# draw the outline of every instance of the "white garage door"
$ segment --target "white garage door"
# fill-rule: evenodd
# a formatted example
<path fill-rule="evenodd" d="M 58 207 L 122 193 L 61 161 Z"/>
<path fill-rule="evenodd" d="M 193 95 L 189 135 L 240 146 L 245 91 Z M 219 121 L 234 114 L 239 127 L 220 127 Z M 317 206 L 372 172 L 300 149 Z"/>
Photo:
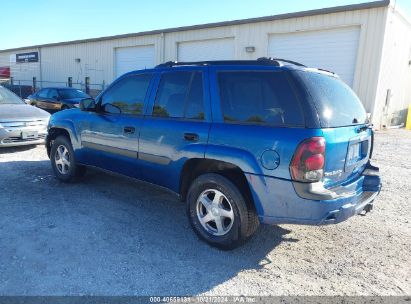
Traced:
<path fill-rule="evenodd" d="M 154 56 L 154 48 L 153 44 L 148 46 L 126 47 L 122 48 L 115 48 L 115 69 L 116 77 L 120 76 L 127 72 L 140 69 L 150 68 L 154 67 L 155 63 Z"/>
<path fill-rule="evenodd" d="M 332 71 L 338 74 L 348 85 L 352 86 L 353 84 L 356 62 L 360 31 L 360 27 L 346 27 L 342 28 L 317 31 L 277 34 L 270 35 L 269 39 L 268 56 L 270 57 L 287 59 L 299 62 L 307 66 L 321 68 Z"/>
<path fill-rule="evenodd" d="M 219 60 L 233 60 L 235 55 L 234 40 L 233 38 L 226 38 L 222 39 L 217 39 L 197 41 L 184 42 L 178 43 L 178 61 L 183 61 L 187 62 L 196 61 Z"/>

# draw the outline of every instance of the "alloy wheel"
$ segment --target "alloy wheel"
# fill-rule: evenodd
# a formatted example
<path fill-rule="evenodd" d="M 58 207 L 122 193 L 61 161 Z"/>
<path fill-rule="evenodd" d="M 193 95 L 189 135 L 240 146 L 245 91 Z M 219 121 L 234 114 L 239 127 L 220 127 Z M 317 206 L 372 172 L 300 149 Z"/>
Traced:
<path fill-rule="evenodd" d="M 231 229 L 233 225 L 234 219 L 234 215 L 233 208 L 231 204 L 227 198 L 222 192 L 215 189 L 207 189 L 200 194 L 197 200 L 196 209 L 198 219 L 201 225 L 211 234 L 215 236 L 222 236 L 228 233 Z"/>
<path fill-rule="evenodd" d="M 57 149 L 55 155 L 55 164 L 57 169 L 60 173 L 64 175 L 68 174 L 70 167 L 70 155 L 68 150 L 64 145 L 60 145 Z"/>

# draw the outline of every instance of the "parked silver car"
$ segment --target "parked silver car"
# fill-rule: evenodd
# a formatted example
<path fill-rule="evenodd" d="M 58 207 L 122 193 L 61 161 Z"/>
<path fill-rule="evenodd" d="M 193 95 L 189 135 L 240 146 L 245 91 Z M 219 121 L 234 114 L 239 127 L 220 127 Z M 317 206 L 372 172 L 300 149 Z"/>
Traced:
<path fill-rule="evenodd" d="M 27 145 L 34 145 L 43 143 L 47 133 L 47 125 L 50 117 L 50 113 L 32 106 L 28 105 L 16 95 L 4 87 L 0 86 L 0 147 L 5 147 Z"/>

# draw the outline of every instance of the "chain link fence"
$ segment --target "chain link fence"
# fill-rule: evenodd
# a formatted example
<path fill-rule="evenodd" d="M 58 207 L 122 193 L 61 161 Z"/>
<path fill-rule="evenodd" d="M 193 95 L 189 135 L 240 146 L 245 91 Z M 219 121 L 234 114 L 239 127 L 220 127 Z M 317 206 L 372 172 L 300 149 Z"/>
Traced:
<path fill-rule="evenodd" d="M 9 89 L 19 96 L 23 99 L 43 88 L 50 87 L 70 87 L 81 90 L 88 94 L 93 98 L 97 96 L 101 91 L 105 89 L 106 85 L 105 83 L 91 83 L 89 78 L 87 76 L 84 82 L 73 82 L 70 76 L 67 82 L 49 81 L 38 81 L 35 77 L 31 80 L 19 80 L 11 78 L 7 80 L 0 83 L 3 86 Z"/>

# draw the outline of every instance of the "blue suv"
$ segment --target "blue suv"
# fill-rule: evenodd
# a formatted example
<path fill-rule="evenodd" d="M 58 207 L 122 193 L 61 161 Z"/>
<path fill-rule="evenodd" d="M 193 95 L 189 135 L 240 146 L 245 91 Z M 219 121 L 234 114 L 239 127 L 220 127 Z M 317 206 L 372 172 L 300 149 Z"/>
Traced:
<path fill-rule="evenodd" d="M 240 245 L 254 233 L 260 224 L 301 224 L 318 225 L 338 223 L 354 215 L 370 211 L 381 187 L 378 169 L 370 164 L 373 145 L 373 134 L 363 105 L 353 91 L 333 73 L 323 70 L 308 68 L 298 63 L 280 59 L 263 58 L 252 61 L 216 61 L 183 63 L 169 62 L 152 69 L 130 72 L 118 78 L 95 99 L 85 99 L 80 102 L 80 109 L 72 109 L 54 114 L 50 119 L 46 144 L 52 167 L 57 178 L 65 182 L 71 182 L 84 175 L 86 166 L 97 167 L 149 182 L 172 190 L 187 202 L 188 218 L 196 234 L 211 245 L 224 249 L 231 249 Z"/>

